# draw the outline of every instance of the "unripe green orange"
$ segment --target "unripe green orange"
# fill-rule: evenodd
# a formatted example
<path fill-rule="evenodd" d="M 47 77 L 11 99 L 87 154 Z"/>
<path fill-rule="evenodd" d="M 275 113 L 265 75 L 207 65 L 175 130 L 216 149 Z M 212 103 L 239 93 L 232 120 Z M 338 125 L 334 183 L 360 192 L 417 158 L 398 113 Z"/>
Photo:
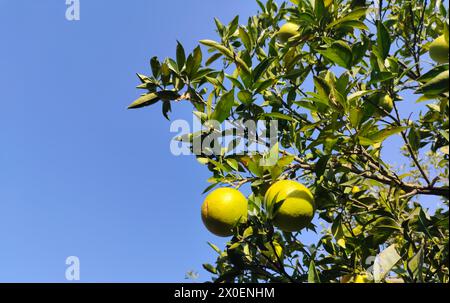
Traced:
<path fill-rule="evenodd" d="M 441 35 L 433 41 L 430 45 L 429 49 L 429 53 L 431 58 L 438 63 L 448 63 L 449 61 L 449 45 L 447 41 L 445 39 L 444 35 Z"/>
<path fill-rule="evenodd" d="M 385 111 L 389 113 L 392 112 L 393 108 L 393 101 L 391 97 L 387 94 L 380 96 L 379 101 L 379 103 L 378 103 Z"/>
<path fill-rule="evenodd" d="M 289 39 L 290 38 L 298 34 L 299 25 L 289 22 L 288 22 L 284 24 L 277 33 L 277 36 L 280 41 L 280 42 L 284 43 L 288 41 Z"/>
<path fill-rule="evenodd" d="M 378 92 L 369 97 L 370 99 L 371 104 L 375 109 L 375 116 L 386 116 L 386 112 L 391 113 L 394 107 L 394 104 L 392 99 L 389 95 L 389 94 Z M 381 110 L 381 109 L 381 108 L 385 110 Z"/>
<path fill-rule="evenodd" d="M 201 208 L 201 215 L 203 223 L 210 232 L 218 236 L 225 237 L 233 235 L 233 228 L 241 222 L 245 222 L 247 218 L 247 211 L 248 203 L 246 198 L 242 193 L 235 189 L 229 188 L 220 188 L 211 192 L 205 199 Z"/>
<path fill-rule="evenodd" d="M 290 232 L 299 231 L 308 225 L 311 221 L 314 215 L 315 209 L 314 198 L 308 188 L 297 182 L 290 180 L 284 180 L 275 182 L 267 191 L 264 198 L 264 203 L 270 217 L 273 221 L 274 225 L 283 231 Z"/>

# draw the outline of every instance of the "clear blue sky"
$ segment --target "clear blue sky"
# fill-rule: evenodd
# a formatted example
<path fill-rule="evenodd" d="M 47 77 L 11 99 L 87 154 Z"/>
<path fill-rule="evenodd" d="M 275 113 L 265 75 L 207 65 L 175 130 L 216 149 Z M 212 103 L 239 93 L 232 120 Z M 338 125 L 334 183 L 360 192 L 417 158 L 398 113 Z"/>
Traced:
<path fill-rule="evenodd" d="M 65 282 L 66 257 L 74 255 L 81 259 L 81 282 L 183 282 L 186 271 L 193 270 L 200 272 L 200 282 L 210 277 L 201 267 L 202 262 L 214 262 L 216 255 L 205 243 L 210 240 L 222 247 L 225 241 L 208 233 L 201 223 L 199 210 L 209 172 L 191 157 L 173 157 L 169 149 L 170 139 L 175 135 L 169 132 L 169 123 L 163 118 L 159 107 L 127 112 L 126 107 L 138 94 L 136 72 L 148 73 L 150 56 L 173 56 L 177 38 L 190 50 L 200 38 L 215 38 L 213 16 L 228 22 L 238 13 L 244 19 L 257 11 L 257 2 L 237 0 L 218 1 L 190 0 L 153 1 L 81 0 L 81 21 L 70 22 L 65 19 L 65 0 L 0 0 L 0 141 L 0 282 Z M 190 106 L 178 105 L 170 117 L 190 119 Z"/>
<path fill-rule="evenodd" d="M 200 38 L 214 37 L 214 16 L 229 21 L 237 14 L 246 17 L 256 12 L 256 2 L 236 0 L 218 1 L 191 0 L 151 1 L 81 0 L 81 21 L 70 22 L 65 19 L 65 0 L 0 0 L 0 104 L 0 281 L 65 281 L 66 256 L 77 255 L 81 262 L 81 281 L 184 281 L 184 274 L 190 270 L 199 271 L 201 281 L 209 277 L 201 267 L 202 262 L 213 262 L 215 255 L 205 242 L 210 240 L 223 246 L 224 240 L 210 235 L 204 228 L 200 219 L 201 192 L 207 185 L 208 171 L 191 157 L 173 157 L 168 146 L 174 134 L 169 131 L 169 122 L 164 119 L 159 108 L 127 112 L 126 106 L 138 96 L 136 72 L 149 73 L 149 58 L 154 55 L 165 57 L 174 55 L 177 38 L 190 50 Z M 189 118 L 190 107 L 180 105 L 172 113 L 173 118 Z"/>

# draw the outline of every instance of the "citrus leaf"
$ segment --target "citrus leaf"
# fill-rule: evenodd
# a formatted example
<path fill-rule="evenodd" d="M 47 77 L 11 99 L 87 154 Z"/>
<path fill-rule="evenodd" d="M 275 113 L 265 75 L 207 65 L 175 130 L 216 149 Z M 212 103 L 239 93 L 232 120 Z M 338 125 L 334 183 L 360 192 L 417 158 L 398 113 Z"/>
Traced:
<path fill-rule="evenodd" d="M 378 255 L 375 260 L 374 266 L 374 270 L 373 274 L 375 282 L 381 282 L 385 277 L 397 263 L 397 262 L 401 260 L 401 256 L 397 252 L 395 248 L 395 243 L 384 250 L 380 253 Z"/>
<path fill-rule="evenodd" d="M 358 8 L 352 11 L 348 14 L 343 17 L 332 22 L 327 26 L 327 28 L 331 28 L 341 23 L 352 21 L 359 20 L 361 17 L 366 16 L 368 8 L 366 7 L 360 7 L 362 8 Z"/>
<path fill-rule="evenodd" d="M 264 73 L 274 60 L 276 58 L 270 57 L 269 57 L 263 60 L 257 65 L 252 73 L 253 77 L 254 82 L 258 81 L 262 74 Z"/>
<path fill-rule="evenodd" d="M 290 121 L 294 121 L 296 120 L 287 115 L 281 113 L 275 112 L 271 113 L 266 113 L 262 115 L 262 117 L 266 117 L 273 118 L 277 120 L 279 119 L 284 120 Z"/>
<path fill-rule="evenodd" d="M 376 24 L 377 26 L 377 43 L 378 49 L 381 55 L 382 55 L 382 59 L 386 59 L 389 54 L 390 49 L 391 45 L 391 39 L 388 31 L 383 23 L 379 21 L 378 20 Z"/>
<path fill-rule="evenodd" d="M 402 127 L 390 127 L 377 132 L 376 133 L 369 136 L 369 138 L 372 142 L 377 143 L 379 143 L 383 141 L 392 135 L 399 133 L 409 128 L 404 126 Z"/>
<path fill-rule="evenodd" d="M 324 49 L 319 49 L 318 52 L 331 61 L 336 64 L 347 69 L 351 68 L 352 57 L 352 53 L 351 48 L 343 41 L 339 40 L 334 42 L 331 46 Z"/>
<path fill-rule="evenodd" d="M 320 279 L 317 271 L 316 268 L 315 262 L 312 259 L 309 266 L 308 275 L 308 283 L 320 283 Z"/>
<path fill-rule="evenodd" d="M 230 113 L 231 110 L 234 104 L 234 90 L 232 90 L 228 92 L 222 95 L 222 96 L 216 105 L 215 110 L 213 113 L 211 118 L 220 122 L 221 123 L 229 117 Z"/>
<path fill-rule="evenodd" d="M 245 62 L 239 57 L 234 54 L 233 51 L 230 50 L 224 46 L 217 42 L 212 40 L 200 40 L 199 42 L 204 45 L 212 48 L 215 49 L 224 55 L 229 59 L 236 62 L 237 65 L 241 68 L 247 73 L 249 74 L 251 73 L 249 68 Z"/>
<path fill-rule="evenodd" d="M 423 86 L 416 91 L 416 93 L 422 93 L 428 96 L 436 96 L 438 95 L 449 91 L 449 71 L 447 70 L 442 72 L 423 85 Z"/>
<path fill-rule="evenodd" d="M 128 106 L 128 109 L 135 109 L 151 105 L 161 100 L 156 93 L 151 93 L 140 97 Z"/>
<path fill-rule="evenodd" d="M 185 51 L 182 45 L 178 40 L 177 42 L 176 55 L 178 68 L 181 69 L 182 69 L 185 63 L 186 59 Z"/>

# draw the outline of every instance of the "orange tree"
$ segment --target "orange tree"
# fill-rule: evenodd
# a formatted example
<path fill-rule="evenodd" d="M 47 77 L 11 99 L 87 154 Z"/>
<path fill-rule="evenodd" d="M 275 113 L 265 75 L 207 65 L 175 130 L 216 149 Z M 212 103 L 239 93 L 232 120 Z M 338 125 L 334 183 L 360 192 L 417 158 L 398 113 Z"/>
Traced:
<path fill-rule="evenodd" d="M 210 245 L 219 254 L 215 265 L 203 264 L 217 282 L 248 282 L 269 281 L 292 282 L 385 282 L 393 281 L 416 282 L 448 282 L 449 274 L 448 261 L 448 199 L 449 121 L 448 10 L 440 0 L 381 0 L 371 3 L 360 0 L 298 0 L 280 3 L 270 0 L 264 3 L 256 0 L 261 10 L 244 24 L 237 17 L 225 25 L 215 18 L 218 38 L 203 41 L 188 56 L 180 42 L 176 48 L 176 57 L 162 60 L 151 58 L 151 75 L 138 74 L 144 94 L 128 107 L 137 108 L 160 104 L 165 118 L 177 102 L 191 102 L 194 114 L 202 121 L 278 121 L 277 142 L 267 152 L 235 154 L 225 147 L 218 153 L 196 153 L 197 159 L 213 173 L 205 192 L 216 186 L 247 187 L 251 192 L 248 198 L 248 219 L 235 225 L 232 238 L 223 249 Z M 314 221 L 306 227 L 317 233 L 317 243 L 305 246 L 300 232 L 283 231 L 275 227 L 263 201 L 268 186 L 281 179 L 296 180 L 306 185 L 313 194 L 316 211 Z M 397 151 L 405 160 L 402 167 L 387 162 L 385 140 L 392 137 L 401 140 L 403 146 Z M 192 146 L 194 140 L 215 132 L 221 133 L 220 127 L 211 126 L 181 137 Z M 269 157 L 277 158 L 275 165 L 265 165 L 260 159 Z"/>

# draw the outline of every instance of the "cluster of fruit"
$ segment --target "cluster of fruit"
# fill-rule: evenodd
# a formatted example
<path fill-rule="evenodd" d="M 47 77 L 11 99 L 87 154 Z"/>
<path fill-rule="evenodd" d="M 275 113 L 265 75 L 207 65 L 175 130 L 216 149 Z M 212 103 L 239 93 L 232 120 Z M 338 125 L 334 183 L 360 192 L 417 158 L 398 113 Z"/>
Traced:
<path fill-rule="evenodd" d="M 264 200 L 264 208 L 273 224 L 281 230 L 287 232 L 299 231 L 308 225 L 314 216 L 315 208 L 314 200 L 313 196 L 307 187 L 295 181 L 289 180 L 281 180 L 270 186 L 265 195 Z M 241 223 L 245 223 L 247 219 L 248 205 L 246 197 L 239 191 L 232 188 L 225 187 L 214 190 L 206 197 L 203 203 L 201 210 L 202 219 L 207 229 L 215 235 L 225 237 L 233 235 L 234 228 Z"/>

